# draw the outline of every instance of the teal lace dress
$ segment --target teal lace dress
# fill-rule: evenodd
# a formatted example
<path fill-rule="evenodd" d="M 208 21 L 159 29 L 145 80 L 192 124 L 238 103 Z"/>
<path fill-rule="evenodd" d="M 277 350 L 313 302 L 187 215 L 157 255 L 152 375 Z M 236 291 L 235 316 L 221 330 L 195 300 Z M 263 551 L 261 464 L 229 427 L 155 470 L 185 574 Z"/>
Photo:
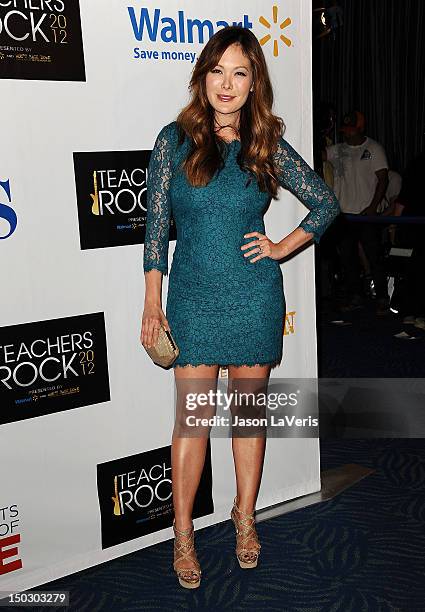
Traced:
<path fill-rule="evenodd" d="M 278 261 L 265 257 L 253 263 L 249 261 L 254 255 L 245 258 L 240 246 L 254 239 L 242 237 L 247 233 L 255 231 L 265 232 L 263 216 L 270 199 L 269 195 L 260 191 L 255 180 L 248 181 L 249 175 L 238 166 L 239 140 L 224 144 L 224 164 L 206 187 L 191 187 L 180 165 L 189 151 L 188 138 L 179 146 L 176 121 L 161 130 L 156 140 L 148 168 L 147 215 L 143 265 L 145 271 L 156 269 L 168 275 L 169 222 L 172 213 L 176 226 L 176 245 L 170 270 L 165 314 L 181 353 L 172 366 L 211 364 L 236 365 L 279 364 L 281 360 L 285 306 L 282 272 Z M 312 234 L 316 242 L 341 210 L 333 192 L 282 137 L 275 155 L 280 175 L 280 184 L 294 193 L 310 211 L 298 227 Z"/>

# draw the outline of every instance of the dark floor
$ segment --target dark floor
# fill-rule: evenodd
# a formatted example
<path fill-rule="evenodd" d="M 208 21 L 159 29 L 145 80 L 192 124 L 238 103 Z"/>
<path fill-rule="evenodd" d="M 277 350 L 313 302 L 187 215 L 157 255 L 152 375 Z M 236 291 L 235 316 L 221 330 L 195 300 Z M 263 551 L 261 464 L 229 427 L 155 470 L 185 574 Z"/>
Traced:
<path fill-rule="evenodd" d="M 392 313 L 382 317 L 376 315 L 374 302 L 370 300 L 365 302 L 364 307 L 349 313 L 341 313 L 329 303 L 320 309 L 318 316 L 318 348 L 319 376 L 328 378 L 345 377 L 396 378 L 425 378 L 425 331 L 412 325 L 403 325 L 401 316 Z M 401 338 L 395 336 L 401 333 L 405 335 Z"/>

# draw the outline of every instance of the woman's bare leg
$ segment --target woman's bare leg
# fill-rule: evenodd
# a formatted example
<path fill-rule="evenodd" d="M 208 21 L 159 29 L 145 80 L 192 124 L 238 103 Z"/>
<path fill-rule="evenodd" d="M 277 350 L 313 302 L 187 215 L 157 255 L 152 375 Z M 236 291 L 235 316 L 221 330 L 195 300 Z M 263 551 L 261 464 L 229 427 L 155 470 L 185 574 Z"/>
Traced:
<path fill-rule="evenodd" d="M 191 366 L 181 367 L 177 365 L 174 369 L 177 394 L 176 409 L 176 424 L 173 431 L 171 456 L 172 466 L 172 483 L 175 524 L 177 529 L 184 530 L 191 526 L 193 507 L 195 497 L 199 484 L 204 465 L 208 435 L 208 430 L 200 431 L 194 433 L 190 432 L 190 437 L 183 437 L 184 433 L 178 423 L 179 419 L 184 418 L 185 413 L 183 403 L 185 399 L 185 392 L 202 392 L 206 393 L 211 389 L 215 391 L 217 387 L 217 381 L 219 366 Z M 204 410 L 202 416 L 206 415 L 208 411 Z M 214 415 L 215 409 L 213 410 L 210 416 Z"/>
<path fill-rule="evenodd" d="M 255 437 L 232 437 L 232 446 L 235 468 L 237 491 L 237 505 L 243 512 L 250 513 L 254 511 L 260 485 L 266 444 L 266 434 Z M 232 390 L 239 389 L 244 392 L 262 392 L 266 394 L 271 365 L 250 367 L 244 366 L 229 366 L 229 383 Z M 239 384 L 238 379 L 242 380 Z M 251 416 L 259 416 L 255 414 Z"/>

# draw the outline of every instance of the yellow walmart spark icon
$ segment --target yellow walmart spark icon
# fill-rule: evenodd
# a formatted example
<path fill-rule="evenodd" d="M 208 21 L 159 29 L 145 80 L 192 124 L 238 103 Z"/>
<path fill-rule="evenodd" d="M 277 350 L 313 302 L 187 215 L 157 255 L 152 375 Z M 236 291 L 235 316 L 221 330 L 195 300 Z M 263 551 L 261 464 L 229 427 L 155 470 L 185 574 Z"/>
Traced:
<path fill-rule="evenodd" d="M 277 58 L 279 51 L 278 39 L 274 37 L 273 42 L 273 55 Z M 276 24 L 278 23 L 278 6 L 274 5 L 272 8 L 273 23 Z M 282 30 L 292 24 L 292 20 L 288 17 L 280 23 L 279 28 Z M 269 21 L 265 17 L 261 16 L 259 20 L 262 25 L 269 29 L 272 27 Z M 289 47 L 292 45 L 292 41 L 287 37 L 282 34 L 279 37 L 285 45 Z M 261 45 L 266 44 L 272 38 L 272 34 L 268 34 L 263 37 L 259 41 Z"/>

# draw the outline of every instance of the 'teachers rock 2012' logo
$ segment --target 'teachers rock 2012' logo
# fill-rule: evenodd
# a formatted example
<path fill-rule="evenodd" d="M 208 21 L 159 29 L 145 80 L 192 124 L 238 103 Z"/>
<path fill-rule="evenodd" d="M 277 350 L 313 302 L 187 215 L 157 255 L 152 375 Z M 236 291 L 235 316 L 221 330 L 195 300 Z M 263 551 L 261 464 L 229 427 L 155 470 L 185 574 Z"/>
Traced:
<path fill-rule="evenodd" d="M 109 381 L 104 313 L 100 312 L 0 327 L 0 425 L 110 400 Z"/>
<path fill-rule="evenodd" d="M 85 70 L 80 18 L 79 0 L 0 0 L 0 78 L 85 81 Z"/>
<path fill-rule="evenodd" d="M 0 199 L 0 218 L 8 223 L 9 227 L 8 231 L 4 235 L 2 228 L 3 223 L 0 222 L 0 239 L 5 239 L 9 237 L 13 234 L 16 229 L 17 225 L 17 217 L 16 213 L 12 207 L 7 204 L 2 203 Z M 10 205 L 12 200 L 11 195 L 10 182 L 8 180 L 4 182 L 0 181 L 0 198 L 6 197 Z"/>
<path fill-rule="evenodd" d="M 74 152 L 74 162 L 81 249 L 88 249 L 139 244 L 144 243 L 146 224 L 146 197 L 150 151 L 105 151 L 101 152 Z M 169 240 L 176 239 L 174 219 L 171 219 Z"/>
<path fill-rule="evenodd" d="M 278 18 L 278 5 L 272 5 L 272 23 L 263 16 L 253 21 L 248 14 L 243 14 L 239 20 L 216 20 L 187 17 L 183 10 L 179 10 L 175 16 L 163 15 L 161 8 L 151 9 L 144 7 L 137 9 L 133 7 L 127 7 L 134 38 L 139 42 L 154 43 L 175 43 L 184 45 L 186 49 L 163 49 L 134 47 L 133 52 L 133 58 L 138 59 L 162 61 L 179 60 L 195 63 L 197 56 L 196 52 L 190 49 L 191 44 L 203 44 L 218 30 L 229 25 L 237 25 L 250 29 L 254 29 L 254 24 L 267 28 L 268 32 L 259 31 L 259 40 L 261 45 L 265 45 L 269 40 L 273 40 L 273 54 L 276 58 L 279 54 L 279 39 L 289 48 L 293 41 L 281 32 L 293 23 L 289 16 L 279 23 Z"/>
<path fill-rule="evenodd" d="M 172 483 L 171 474 L 171 446 L 166 446 L 130 456 L 114 458 L 97 466 L 97 481 L 101 523 L 102 549 L 107 548 L 170 527 L 173 521 Z M 194 501 L 192 516 L 196 518 L 208 515 L 214 512 L 212 493 L 211 447 L 208 439 L 204 466 Z M 145 397 L 147 407 L 149 407 L 149 398 Z"/>

